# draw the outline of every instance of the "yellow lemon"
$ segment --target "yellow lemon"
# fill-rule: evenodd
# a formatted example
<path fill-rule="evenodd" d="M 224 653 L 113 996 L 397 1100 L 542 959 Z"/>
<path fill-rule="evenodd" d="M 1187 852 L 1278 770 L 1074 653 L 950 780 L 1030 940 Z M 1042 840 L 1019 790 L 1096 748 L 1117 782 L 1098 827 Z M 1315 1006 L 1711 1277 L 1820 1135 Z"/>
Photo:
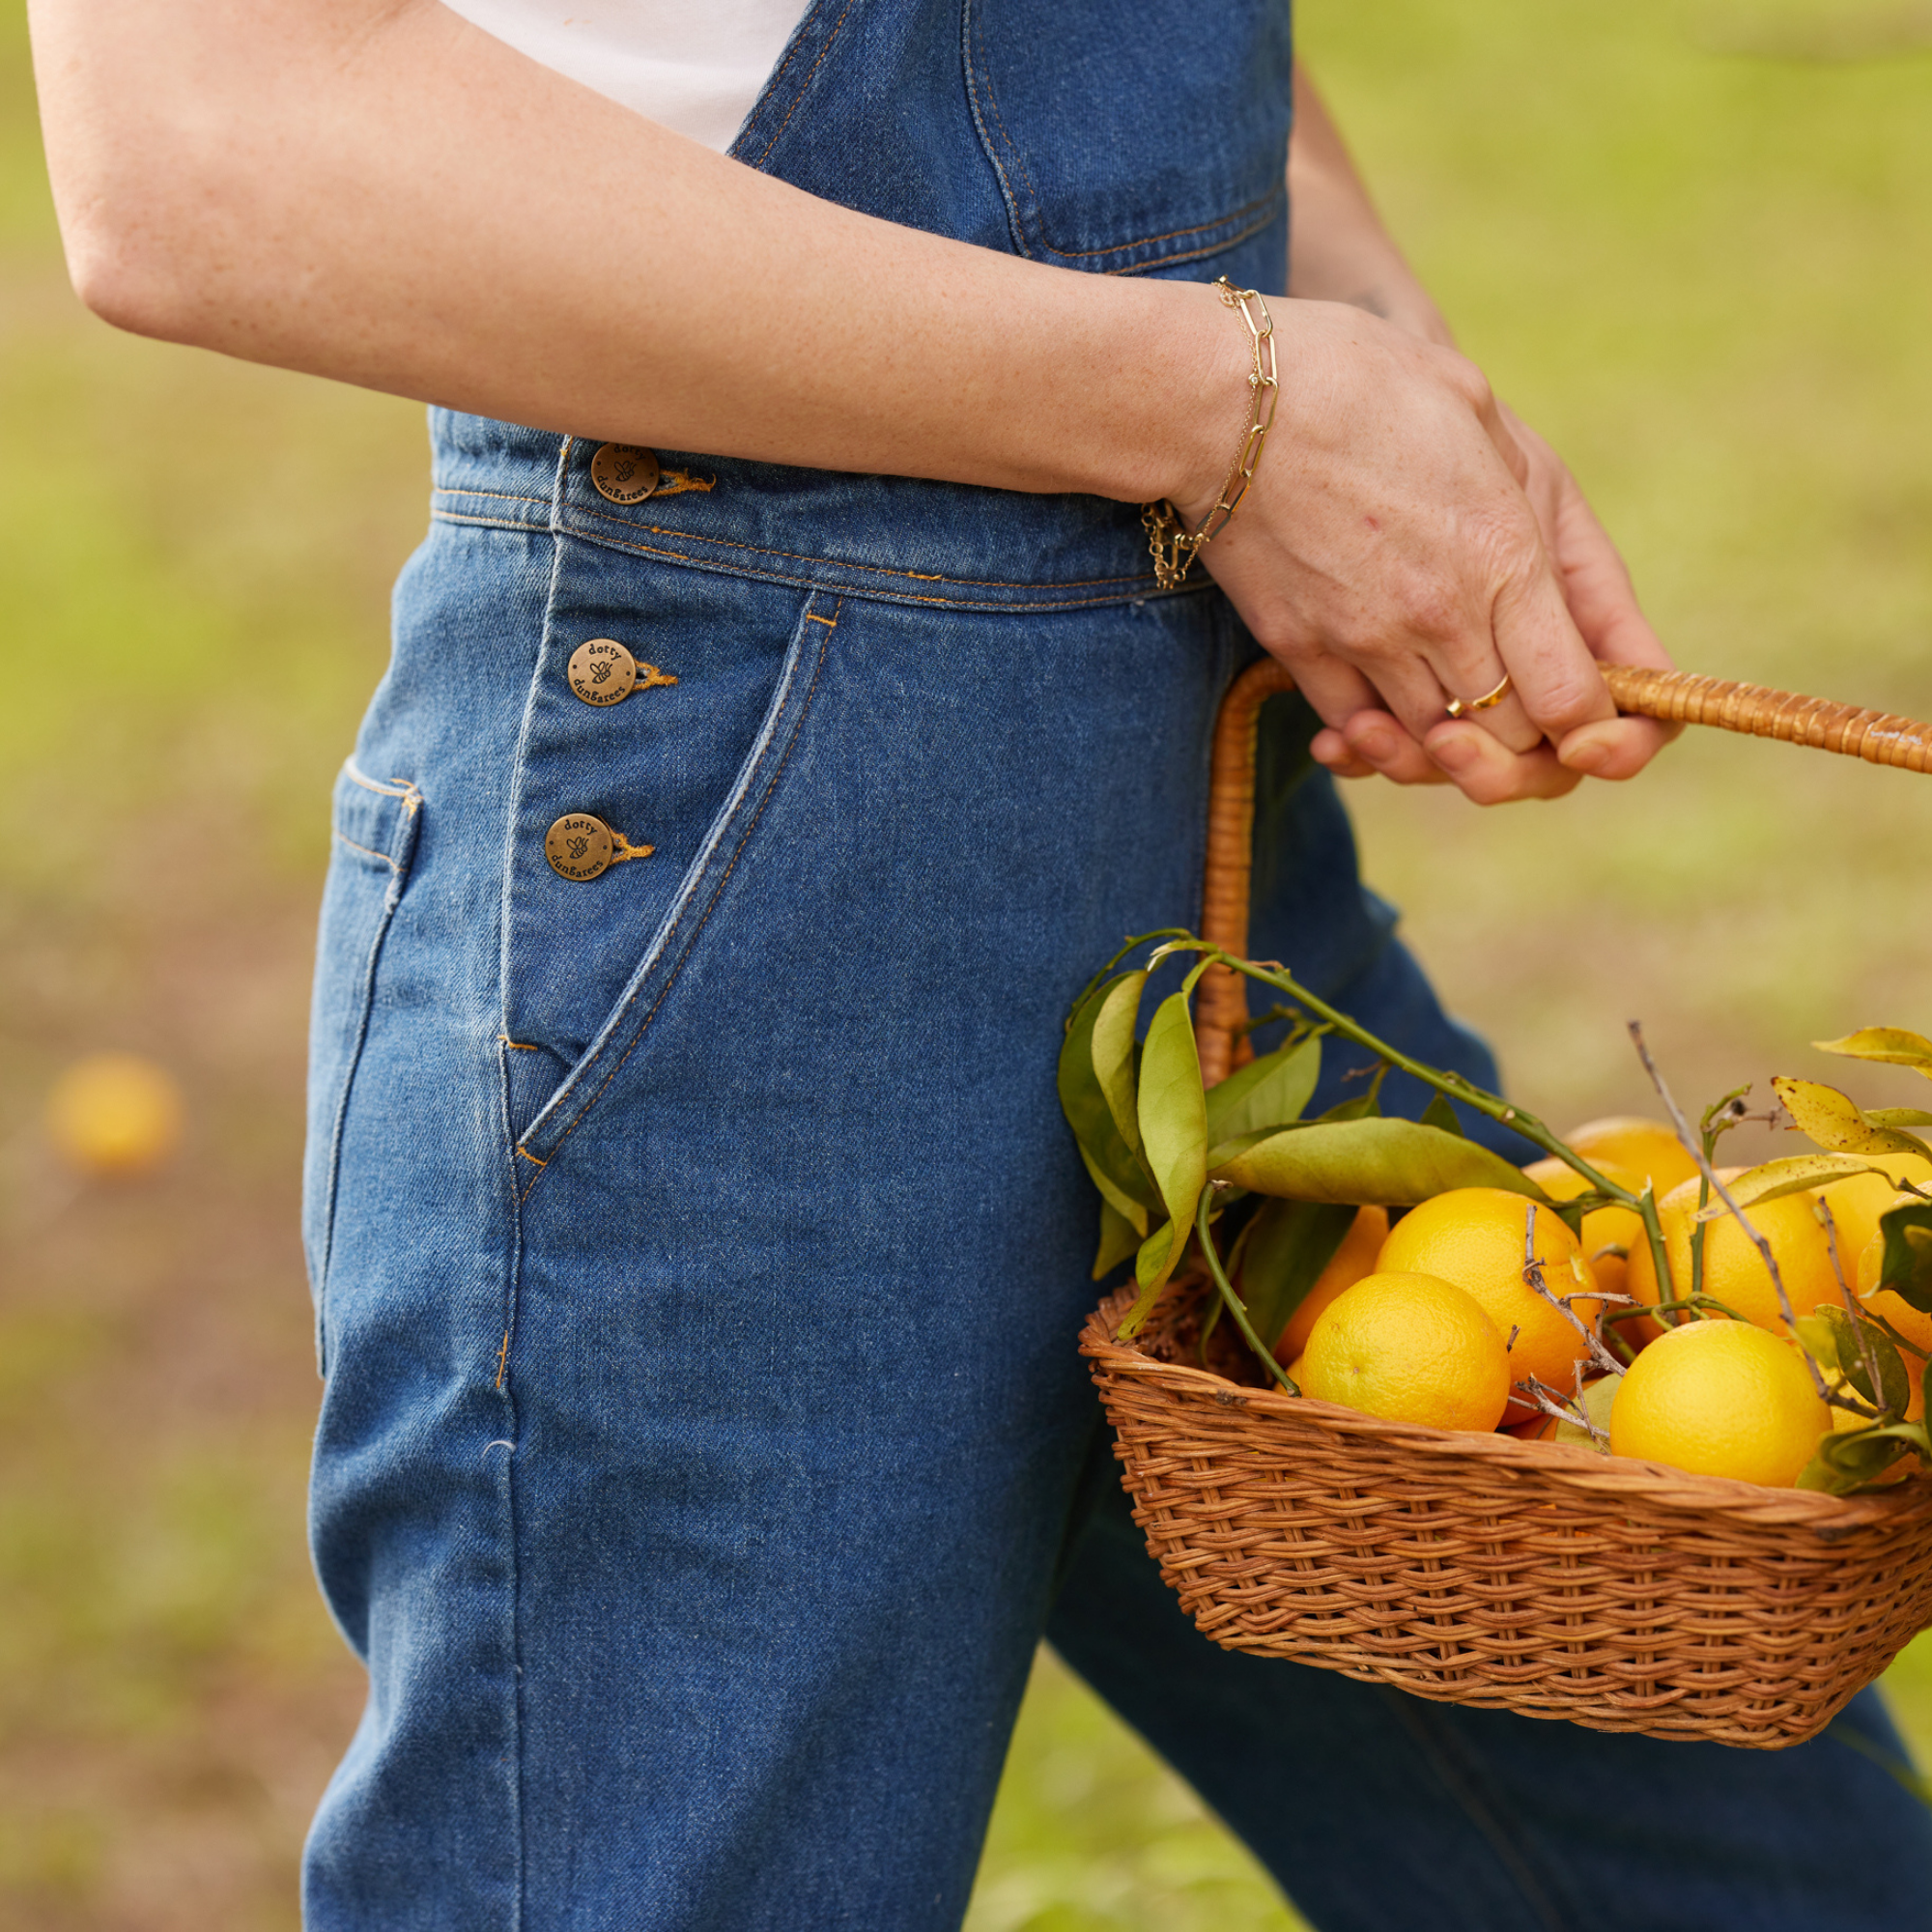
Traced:
<path fill-rule="evenodd" d="M 1445 1281 L 1423 1274 L 1376 1272 L 1344 1291 L 1316 1320 L 1297 1379 L 1305 1395 L 1381 1417 L 1441 1428 L 1493 1431 L 1509 1399 L 1510 1369 L 1501 1334 L 1475 1299 Z"/>
<path fill-rule="evenodd" d="M 1693 1473 L 1735 1478 L 1773 1487 L 1791 1487 L 1834 1421 L 1833 1411 L 1818 1394 L 1798 1345 L 1756 1325 L 1719 1321 L 1691 1321 L 1666 1331 L 1640 1352 L 1616 1392 L 1609 1424 L 1611 1454 L 1662 1463 Z"/>
<path fill-rule="evenodd" d="M 1838 1256 L 1848 1279 L 1855 1279 L 1864 1250 L 1878 1235 L 1880 1216 L 1895 1205 L 1915 1199 L 1892 1183 L 1905 1180 L 1932 1190 L 1932 1165 L 1917 1155 L 1876 1156 L 1871 1163 L 1886 1173 L 1861 1175 L 1825 1185 L 1819 1192 L 1832 1214 Z"/>
<path fill-rule="evenodd" d="M 1577 1365 L 1589 1357 L 1588 1340 L 1550 1298 L 1585 1293 L 1598 1286 L 1578 1243 L 1554 1213 L 1509 1190 L 1477 1187 L 1452 1190 L 1420 1204 L 1393 1227 L 1377 1262 L 1378 1271 L 1430 1273 L 1463 1290 L 1483 1307 L 1508 1344 L 1513 1379 L 1538 1378 L 1567 1396 L 1573 1391 Z M 1594 1325 L 1602 1304 L 1584 1297 L 1569 1304 L 1585 1328 Z M 1512 1400 L 1510 1421 L 1523 1420 L 1535 1412 L 1533 1406 Z M 1528 1278 L 1532 1260 L 1548 1294 L 1539 1293 Z M 1528 1244 L 1533 1217 L 1533 1252 Z"/>
<path fill-rule="evenodd" d="M 1932 1354 L 1932 1316 L 1916 1309 L 1894 1291 L 1879 1289 L 1885 1247 L 1883 1231 L 1875 1231 L 1859 1256 L 1853 1284 L 1865 1305 L 1918 1350 Z M 1906 1351 L 1903 1358 L 1916 1382 L 1919 1379 L 1922 1357 Z M 1916 1420 L 1922 1410 L 1922 1384 L 1916 1396 L 1911 1417 Z M 1913 1197 L 1900 1195 L 1883 1205 L 1887 1208 L 1912 1201 Z"/>
<path fill-rule="evenodd" d="M 1561 1136 L 1568 1146 L 1601 1170 L 1606 1161 L 1648 1179 L 1659 1198 L 1698 1173 L 1696 1162 L 1667 1123 L 1640 1117 L 1615 1116 L 1591 1121 Z"/>
<path fill-rule="evenodd" d="M 1840 1299 L 1824 1230 L 1812 1211 L 1813 1194 L 1806 1192 L 1759 1204 L 1747 1211 L 1747 1222 L 1768 1240 L 1795 1313 L 1802 1316 L 1822 1301 Z M 1772 1276 L 1755 1245 L 1726 1211 L 1705 1224 L 1703 1289 L 1754 1324 L 1782 1333 L 1783 1323 Z M 1688 1294 L 1691 1279 L 1691 1238 L 1698 1209 L 1699 1180 L 1691 1179 L 1673 1190 L 1658 1205 L 1666 1254 L 1677 1295 Z M 1655 1266 L 1646 1241 L 1633 1248 L 1627 1272 L 1627 1292 L 1642 1302 L 1654 1304 L 1660 1299 Z M 1719 1170 L 1722 1179 L 1732 1179 L 1739 1170 Z"/>

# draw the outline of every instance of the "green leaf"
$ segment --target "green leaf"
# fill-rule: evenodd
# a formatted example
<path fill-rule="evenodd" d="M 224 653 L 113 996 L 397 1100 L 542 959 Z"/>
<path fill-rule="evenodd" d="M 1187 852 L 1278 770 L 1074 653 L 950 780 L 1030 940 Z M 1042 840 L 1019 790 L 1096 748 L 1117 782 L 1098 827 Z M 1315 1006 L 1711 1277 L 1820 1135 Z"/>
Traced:
<path fill-rule="evenodd" d="M 1212 1161 L 1216 1177 L 1278 1198 L 1360 1205 L 1409 1206 L 1456 1187 L 1490 1186 L 1514 1192 L 1554 1208 L 1548 1195 L 1517 1167 L 1476 1143 L 1411 1121 L 1377 1118 L 1351 1121 L 1327 1121 L 1236 1141 L 1214 1151 Z"/>
<path fill-rule="evenodd" d="M 1116 1212 L 1134 1229 L 1136 1241 L 1145 1236 L 1149 1222 L 1149 1212 L 1146 1206 L 1119 1186 L 1110 1173 L 1101 1167 L 1085 1146 L 1079 1146 L 1078 1151 L 1089 1177 L 1101 1196 L 1102 1205 Z"/>
<path fill-rule="evenodd" d="M 1750 1169 L 1726 1183 L 1729 1192 L 1742 1208 L 1801 1192 L 1860 1174 L 1886 1172 L 1854 1156 L 1838 1154 L 1810 1154 L 1780 1158 Z M 1703 1221 L 1719 1219 L 1729 1211 L 1722 1200 L 1715 1196 L 1696 1218 Z"/>
<path fill-rule="evenodd" d="M 1367 1088 L 1361 1093 L 1337 1104 L 1317 1118 L 1317 1123 L 1380 1118 L 1378 1082 L 1372 1079 Z"/>
<path fill-rule="evenodd" d="M 1918 1034 L 1901 1029 L 1880 1027 L 1861 1029 L 1837 1040 L 1811 1042 L 1817 1049 L 1837 1055 L 1872 1062 L 1909 1066 L 1932 1079 L 1932 1041 Z"/>
<path fill-rule="evenodd" d="M 1912 1153 L 1932 1160 L 1932 1149 L 1914 1135 L 1873 1122 L 1846 1094 L 1822 1084 L 1776 1075 L 1771 1083 L 1800 1130 L 1821 1147 L 1835 1152 L 1859 1154 Z"/>
<path fill-rule="evenodd" d="M 1138 1116 L 1143 1151 L 1173 1224 L 1183 1231 L 1190 1229 L 1207 1172 L 1206 1108 L 1198 1054 L 1188 1008 L 1188 993 L 1183 989 L 1161 1002 L 1151 1023 L 1141 1062 L 1138 1097 Z M 1165 1251 L 1155 1287 L 1165 1283 L 1185 1242 L 1185 1233 Z"/>
<path fill-rule="evenodd" d="M 1796 1482 L 1797 1488 L 1835 1494 L 1847 1494 L 1875 1483 L 1913 1445 L 1876 1427 L 1868 1431 L 1833 1432 L 1824 1435 L 1812 1460 L 1801 1473 Z"/>
<path fill-rule="evenodd" d="M 1145 1234 L 1145 1226 L 1137 1227 L 1111 1203 L 1103 1198 L 1100 1210 L 1100 1229 L 1097 1252 L 1089 1277 L 1098 1282 L 1134 1254 Z"/>
<path fill-rule="evenodd" d="M 1091 994 L 1072 1018 L 1059 1057 L 1057 1083 L 1062 1108 L 1074 1133 L 1089 1173 L 1104 1199 L 1130 1221 L 1138 1214 L 1141 1233 L 1147 1231 L 1146 1209 L 1156 1198 L 1152 1185 L 1118 1126 L 1095 1066 L 1093 1049 L 1095 1030 L 1110 994 L 1122 983 L 1118 980 Z"/>
<path fill-rule="evenodd" d="M 1255 1060 L 1209 1090 L 1205 1097 L 1208 1145 L 1215 1145 L 1244 1133 L 1298 1122 L 1320 1077 L 1321 1039 L 1313 1037 Z"/>
<path fill-rule="evenodd" d="M 1443 1094 L 1435 1092 L 1419 1119 L 1423 1123 L 1460 1137 L 1464 1133 L 1454 1107 Z"/>
<path fill-rule="evenodd" d="M 1095 1077 L 1123 1144 L 1136 1156 L 1142 1150 L 1136 1104 L 1136 1039 L 1139 1007 L 1148 975 L 1144 970 L 1122 975 L 1099 990 L 1092 1027 L 1092 1059 Z"/>
<path fill-rule="evenodd" d="M 1295 1200 L 1272 1200 L 1264 1204 L 1248 1226 L 1239 1253 L 1239 1288 L 1255 1329 L 1268 1347 L 1274 1349 L 1293 1317 L 1338 1250 L 1353 1223 L 1357 1210 L 1350 1206 Z"/>
<path fill-rule="evenodd" d="M 1122 1340 L 1130 1339 L 1136 1335 L 1154 1306 L 1185 1245 L 1185 1235 L 1177 1242 L 1175 1223 L 1169 1221 L 1161 1224 L 1142 1242 L 1136 1255 L 1135 1273 L 1140 1292 L 1118 1332 Z"/>
<path fill-rule="evenodd" d="M 1882 1212 L 1878 1223 L 1885 1241 L 1878 1286 L 1897 1292 L 1910 1305 L 1921 1312 L 1932 1312 L 1932 1203 L 1906 1203 Z"/>
<path fill-rule="evenodd" d="M 1845 1309 L 1826 1302 L 1801 1320 L 1807 1325 L 1799 1339 L 1831 1378 L 1835 1370 L 1860 1397 L 1896 1418 L 1903 1418 L 1912 1394 L 1909 1376 L 1902 1359 L 1889 1336 L 1869 1322 L 1855 1323 Z M 1861 1331 L 1878 1374 L 1876 1388 L 1866 1367 L 1861 1346 Z"/>

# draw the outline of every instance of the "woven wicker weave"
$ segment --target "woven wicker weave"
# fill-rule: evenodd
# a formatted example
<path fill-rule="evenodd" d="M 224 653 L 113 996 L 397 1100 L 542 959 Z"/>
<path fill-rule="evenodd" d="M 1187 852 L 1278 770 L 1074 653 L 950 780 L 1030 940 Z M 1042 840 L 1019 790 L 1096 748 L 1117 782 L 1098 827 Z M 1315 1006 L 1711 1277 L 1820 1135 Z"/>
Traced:
<path fill-rule="evenodd" d="M 1204 1633 L 1225 1647 L 1290 1658 L 1434 1699 L 1569 1719 L 1593 1728 L 1776 1748 L 1813 1737 L 1932 1617 L 1932 1475 L 1917 1474 L 1881 1494 L 1845 1498 L 1708 1478 L 1552 1443 L 1392 1423 L 1260 1385 L 1221 1326 L 1208 1368 L 1197 1365 L 1201 1283 L 1174 1284 L 1134 1344 L 1115 1339 L 1132 1292 L 1119 1293 L 1091 1316 L 1081 1341 L 1115 1433 L 1125 1484 L 1161 1572 Z M 1932 760 L 1932 727 L 1679 673 L 1619 673 L 1611 685 L 1622 710 L 1781 737 L 1921 770 Z M 1263 698 L 1293 686 L 1267 662 L 1243 673 L 1225 703 L 1216 740 L 1204 933 L 1233 952 L 1245 952 L 1256 716 Z M 1235 1064 L 1246 982 L 1222 968 L 1203 977 L 1198 1009 L 1204 1075 L 1211 1084 Z"/>

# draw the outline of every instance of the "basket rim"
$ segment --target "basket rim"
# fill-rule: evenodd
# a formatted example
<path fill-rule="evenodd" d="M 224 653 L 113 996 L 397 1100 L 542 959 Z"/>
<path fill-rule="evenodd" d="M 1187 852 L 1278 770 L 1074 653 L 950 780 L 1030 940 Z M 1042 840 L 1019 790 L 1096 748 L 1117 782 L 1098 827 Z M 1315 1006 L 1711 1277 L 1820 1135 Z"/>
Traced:
<path fill-rule="evenodd" d="M 1588 1449 L 1492 1433 L 1447 1430 L 1383 1418 L 1276 1389 L 1238 1384 L 1208 1369 L 1157 1359 L 1135 1342 L 1120 1342 L 1116 1332 L 1137 1295 L 1131 1282 L 1101 1300 L 1085 1321 L 1078 1347 L 1095 1370 L 1163 1383 L 1177 1391 L 1211 1398 L 1217 1405 L 1346 1435 L 1368 1438 L 1449 1464 L 1463 1463 L 1472 1478 L 1537 1481 L 1600 1496 L 1625 1495 L 1633 1502 L 1690 1513 L 1809 1528 L 1830 1541 L 1866 1527 L 1898 1527 L 1902 1519 L 1932 1519 L 1932 1472 L 1917 1472 L 1887 1491 L 1850 1497 L 1794 1489 L 1776 1490 L 1738 1479 L 1694 1474 L 1653 1462 L 1603 1456 Z M 1156 1305 L 1152 1320 L 1200 1283 L 1172 1282 Z"/>

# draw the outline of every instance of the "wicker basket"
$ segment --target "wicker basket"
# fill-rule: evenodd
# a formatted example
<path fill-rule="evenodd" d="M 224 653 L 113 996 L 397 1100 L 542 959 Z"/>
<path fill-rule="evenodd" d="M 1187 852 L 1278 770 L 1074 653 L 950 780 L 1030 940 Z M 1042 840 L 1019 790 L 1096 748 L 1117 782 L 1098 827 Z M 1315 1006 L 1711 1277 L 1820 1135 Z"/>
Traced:
<path fill-rule="evenodd" d="M 1569 1719 L 1590 1727 L 1775 1749 L 1812 1737 L 1932 1619 L 1932 1474 L 1916 1474 L 1882 1493 L 1847 1498 L 1704 1477 L 1553 1443 L 1393 1423 L 1262 1385 L 1221 1329 L 1207 1368 L 1197 1364 L 1203 1283 L 1177 1282 L 1133 1344 L 1115 1339 L 1132 1293 L 1114 1295 L 1090 1317 L 1081 1341 L 1116 1435 L 1125 1485 L 1160 1570 L 1203 1633 L 1225 1647 L 1296 1660 L 1438 1700 Z M 1932 726 L 1681 674 L 1618 671 L 1610 684 L 1623 710 L 1776 736 L 1923 771 L 1932 765 Z M 1268 662 L 1246 672 L 1230 693 L 1217 735 L 1204 930 L 1230 952 L 1244 952 L 1256 719 L 1262 699 L 1291 685 Z M 1202 1061 L 1210 1083 L 1243 1058 L 1244 981 L 1220 968 L 1203 978 L 1199 1007 Z"/>

